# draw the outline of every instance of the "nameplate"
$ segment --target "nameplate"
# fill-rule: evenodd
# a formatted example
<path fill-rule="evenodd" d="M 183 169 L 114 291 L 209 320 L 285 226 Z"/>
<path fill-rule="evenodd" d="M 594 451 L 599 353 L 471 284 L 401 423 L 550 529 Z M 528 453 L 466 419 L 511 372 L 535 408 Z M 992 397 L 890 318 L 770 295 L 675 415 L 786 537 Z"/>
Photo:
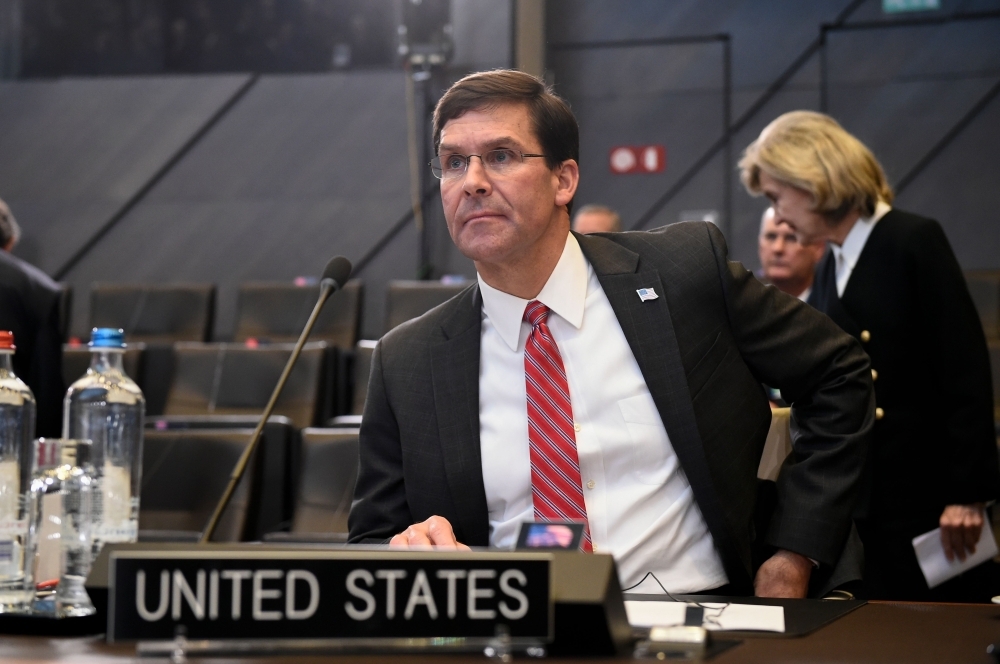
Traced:
<path fill-rule="evenodd" d="M 111 552 L 107 640 L 114 641 L 173 639 L 182 625 L 187 639 L 370 641 L 374 639 L 487 639 L 495 637 L 498 625 L 506 625 L 513 640 L 542 643 L 552 640 L 553 620 L 551 553 L 490 553 L 292 550 L 217 550 L 206 547 L 186 550 L 120 550 Z"/>

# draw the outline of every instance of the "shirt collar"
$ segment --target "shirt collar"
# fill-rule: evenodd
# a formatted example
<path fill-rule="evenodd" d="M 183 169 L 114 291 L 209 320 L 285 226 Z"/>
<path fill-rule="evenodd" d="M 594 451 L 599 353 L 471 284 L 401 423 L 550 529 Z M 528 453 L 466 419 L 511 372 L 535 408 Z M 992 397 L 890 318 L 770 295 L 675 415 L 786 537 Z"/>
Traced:
<path fill-rule="evenodd" d="M 880 200 L 876 205 L 874 214 L 867 218 L 859 218 L 847 235 L 842 245 L 830 244 L 838 260 L 838 263 L 845 263 L 853 269 L 876 223 L 893 208 L 887 203 Z"/>
<path fill-rule="evenodd" d="M 551 311 L 578 329 L 582 326 L 589 275 L 589 266 L 575 237 L 568 232 L 565 246 L 558 262 L 538 296 L 534 299 L 549 307 Z M 477 275 L 478 282 L 483 299 L 484 312 L 508 347 L 514 352 L 518 351 L 523 315 L 529 301 L 509 294 L 494 288 L 485 283 L 481 276 Z"/>

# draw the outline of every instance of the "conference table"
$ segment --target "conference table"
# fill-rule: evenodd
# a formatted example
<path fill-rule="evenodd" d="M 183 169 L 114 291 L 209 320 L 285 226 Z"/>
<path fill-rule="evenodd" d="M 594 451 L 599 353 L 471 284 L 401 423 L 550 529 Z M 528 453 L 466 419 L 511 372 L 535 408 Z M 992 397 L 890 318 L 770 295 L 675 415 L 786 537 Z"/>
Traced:
<path fill-rule="evenodd" d="M 874 663 L 996 663 L 986 650 L 989 645 L 1000 640 L 1000 606 L 887 602 L 871 602 L 803 637 L 759 636 L 740 638 L 741 642 L 707 661 L 720 664 L 847 663 L 855 664 Z M 0 662 L 93 662 L 168 661 L 137 657 L 134 644 L 106 644 L 102 637 L 47 637 L 3 636 L 0 640 Z M 205 661 L 226 662 L 248 661 L 260 664 L 330 662 L 380 662 L 388 660 L 386 655 L 287 656 L 213 659 Z M 458 663 L 490 661 L 484 656 L 476 654 L 428 654 L 391 655 L 393 662 L 414 663 L 441 661 Z M 629 655 L 620 655 L 615 661 L 634 659 Z M 580 660 L 594 663 L 598 659 Z M 516 658 L 531 661 L 526 656 Z"/>

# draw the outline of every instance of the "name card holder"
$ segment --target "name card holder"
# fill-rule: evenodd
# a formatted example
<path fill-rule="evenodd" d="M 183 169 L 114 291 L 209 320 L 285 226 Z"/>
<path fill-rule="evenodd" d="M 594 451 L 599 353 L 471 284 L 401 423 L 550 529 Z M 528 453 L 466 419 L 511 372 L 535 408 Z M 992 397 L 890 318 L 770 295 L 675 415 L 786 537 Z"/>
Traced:
<path fill-rule="evenodd" d="M 393 551 L 385 548 L 246 545 L 111 545 L 98 561 L 86 587 L 99 606 L 106 585 L 107 641 L 140 641 L 140 654 L 249 654 L 253 653 L 448 650 L 568 654 L 576 652 L 613 654 L 627 647 L 631 636 L 612 558 L 608 555 L 552 552 L 475 552 Z"/>

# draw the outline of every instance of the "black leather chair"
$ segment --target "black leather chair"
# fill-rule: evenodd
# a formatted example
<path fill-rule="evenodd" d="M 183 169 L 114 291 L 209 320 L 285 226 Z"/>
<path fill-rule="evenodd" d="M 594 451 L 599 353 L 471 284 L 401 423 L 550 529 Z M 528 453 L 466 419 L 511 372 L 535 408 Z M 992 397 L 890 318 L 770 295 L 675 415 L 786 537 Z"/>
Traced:
<path fill-rule="evenodd" d="M 978 270 L 965 272 L 965 277 L 969 290 L 980 316 L 987 339 L 1000 339 L 1000 270 Z"/>
<path fill-rule="evenodd" d="M 385 330 L 388 331 L 402 323 L 419 316 L 449 299 L 468 287 L 469 282 L 449 283 L 430 281 L 411 281 L 397 280 L 389 282 L 386 292 L 386 309 Z"/>
<path fill-rule="evenodd" d="M 274 342 L 296 342 L 318 298 L 319 286 L 300 286 L 287 282 L 252 282 L 243 284 L 239 288 L 237 308 L 237 318 L 234 340 L 240 342 L 252 338 Z M 326 302 L 310 336 L 310 340 L 323 341 L 342 349 L 351 349 L 356 344 L 360 322 L 363 288 L 360 280 L 351 280 Z"/>
<path fill-rule="evenodd" d="M 139 520 L 140 540 L 175 541 L 196 540 L 207 524 L 251 433 L 251 429 L 145 431 Z M 252 466 L 239 484 L 229 505 L 223 514 L 212 541 L 243 541 L 254 539 L 260 501 L 260 489 L 255 481 L 260 458 L 256 455 Z"/>
<path fill-rule="evenodd" d="M 216 287 L 212 284 L 180 284 L 94 283 L 91 288 L 91 300 L 90 319 L 91 327 L 105 327 L 120 328 L 124 330 L 127 342 L 141 341 L 153 343 L 170 343 L 180 341 L 206 341 L 210 339 Z"/>
<path fill-rule="evenodd" d="M 226 343 L 179 343 L 174 346 L 174 373 L 164 409 L 165 415 L 252 415 L 262 412 L 292 350 L 293 344 L 278 344 L 256 347 Z M 322 420 L 323 413 L 319 406 L 323 381 L 325 342 L 312 342 L 306 344 L 275 407 L 274 414 L 286 416 L 300 429 Z"/>
<path fill-rule="evenodd" d="M 248 525 L 245 534 L 250 539 L 258 539 L 266 533 L 290 527 L 295 496 L 296 468 L 300 442 L 299 431 L 288 417 L 272 415 L 264 427 L 258 447 L 260 462 L 255 469 L 254 483 L 258 488 L 259 507 L 255 510 L 256 521 Z M 250 435 L 257 425 L 259 418 L 253 415 L 198 415 L 192 416 L 166 416 L 150 417 L 146 419 L 146 429 L 161 432 L 219 430 L 236 430 L 247 431 L 243 445 L 249 444 Z"/>
<path fill-rule="evenodd" d="M 352 502 L 358 471 L 358 429 L 337 429 L 309 428 L 302 431 L 298 479 L 290 539 L 346 539 L 348 517 Z"/>

